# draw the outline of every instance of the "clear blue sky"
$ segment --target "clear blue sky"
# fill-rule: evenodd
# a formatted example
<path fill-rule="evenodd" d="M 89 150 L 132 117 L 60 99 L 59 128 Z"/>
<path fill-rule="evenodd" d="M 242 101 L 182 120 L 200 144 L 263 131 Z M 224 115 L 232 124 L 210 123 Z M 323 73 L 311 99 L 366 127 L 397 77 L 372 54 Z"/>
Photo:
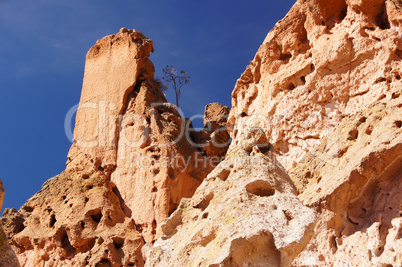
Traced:
<path fill-rule="evenodd" d="M 284 17 L 295 1 L 291 0 L 270 1 L 256 0 L 243 1 L 235 0 L 201 0 L 141 1 L 71 0 L 67 1 L 41 0 L 0 0 L 0 90 L 1 94 L 0 101 L 0 178 L 3 182 L 6 192 L 3 208 L 19 207 L 41 188 L 44 181 L 64 171 L 67 153 L 71 144 L 64 132 L 64 119 L 69 109 L 79 102 L 86 52 L 99 39 L 106 35 L 117 33 L 121 27 L 139 30 L 154 41 L 155 54 L 150 55 L 156 70 L 156 76 L 160 77 L 164 66 L 171 65 L 187 71 L 192 79 L 182 90 L 181 107 L 187 117 L 203 113 L 206 104 L 216 101 L 231 107 L 231 93 L 236 81 L 252 59 L 267 33 L 272 29 L 276 22 Z M 173 92 L 168 90 L 167 97 L 170 102 L 175 103 Z"/>

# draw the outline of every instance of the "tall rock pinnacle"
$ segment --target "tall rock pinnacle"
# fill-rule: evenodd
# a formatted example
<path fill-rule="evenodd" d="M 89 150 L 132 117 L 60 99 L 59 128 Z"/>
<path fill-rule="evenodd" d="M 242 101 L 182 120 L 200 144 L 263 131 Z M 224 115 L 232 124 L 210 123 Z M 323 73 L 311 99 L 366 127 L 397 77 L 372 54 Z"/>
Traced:
<path fill-rule="evenodd" d="M 26 202 L 18 212 L 12 209 L 7 211 L 2 221 L 6 234 L 12 241 L 20 262 L 24 266 L 86 266 L 111 265 L 116 266 L 142 266 L 144 261 L 140 250 L 145 243 L 152 244 L 161 234 L 161 224 L 178 206 L 182 197 L 191 197 L 213 166 L 209 165 L 189 137 L 190 125 L 179 113 L 175 106 L 167 102 L 158 82 L 154 81 L 154 66 L 148 58 L 153 49 L 152 41 L 139 32 L 123 28 L 115 35 L 107 36 L 97 41 L 87 54 L 81 99 L 77 113 L 73 144 L 68 155 L 67 169 L 62 173 L 43 184 L 43 189 Z"/>

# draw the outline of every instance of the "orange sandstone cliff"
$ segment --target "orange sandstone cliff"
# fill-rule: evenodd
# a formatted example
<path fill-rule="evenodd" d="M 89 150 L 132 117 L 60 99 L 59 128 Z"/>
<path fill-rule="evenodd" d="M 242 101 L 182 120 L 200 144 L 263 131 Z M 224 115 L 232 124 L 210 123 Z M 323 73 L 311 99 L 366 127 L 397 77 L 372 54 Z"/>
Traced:
<path fill-rule="evenodd" d="M 402 266 L 402 97 L 402 2 L 397 0 L 299 0 L 284 19 L 278 22 L 268 34 L 253 60 L 238 80 L 232 94 L 232 110 L 216 103 L 206 106 L 203 131 L 195 132 L 189 120 L 181 117 L 175 106 L 167 102 L 154 77 L 154 68 L 148 57 L 153 50 L 151 41 L 139 32 L 123 28 L 119 33 L 101 39 L 88 51 L 80 105 L 77 114 L 74 143 L 69 153 L 66 171 L 43 184 L 43 189 L 25 203 L 19 210 L 6 210 L 1 221 L 10 261 L 18 259 L 21 266 L 357 266 Z M 225 158 L 216 166 L 211 163 L 217 155 Z"/>

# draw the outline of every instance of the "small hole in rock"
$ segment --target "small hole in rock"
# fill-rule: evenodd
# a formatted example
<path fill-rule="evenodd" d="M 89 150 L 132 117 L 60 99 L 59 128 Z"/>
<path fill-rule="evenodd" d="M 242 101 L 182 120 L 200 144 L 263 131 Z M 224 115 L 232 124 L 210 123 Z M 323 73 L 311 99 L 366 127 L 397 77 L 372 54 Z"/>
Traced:
<path fill-rule="evenodd" d="M 49 226 L 52 227 L 54 227 L 55 223 L 56 223 L 56 219 L 55 214 L 52 214 L 50 221 L 50 222 Z"/>
<path fill-rule="evenodd" d="M 31 212 L 33 211 L 33 208 L 29 206 L 24 206 L 23 209 L 24 211 Z"/>
<path fill-rule="evenodd" d="M 348 151 L 348 147 L 346 147 L 344 148 L 339 150 L 338 153 L 338 158 L 340 158 Z"/>
<path fill-rule="evenodd" d="M 244 112 L 243 111 L 240 115 L 240 117 L 246 117 L 248 115 Z"/>
<path fill-rule="evenodd" d="M 87 174 L 85 174 L 81 177 L 84 179 L 88 179 L 89 177 L 89 175 Z"/>
<path fill-rule="evenodd" d="M 374 84 L 383 83 L 381 82 L 386 82 L 387 80 L 383 77 L 379 78 L 374 82 Z"/>
<path fill-rule="evenodd" d="M 294 219 L 294 218 L 290 212 L 286 210 L 283 210 L 283 212 L 287 220 L 290 221 Z"/>
<path fill-rule="evenodd" d="M 358 120 L 362 123 L 366 122 L 367 118 L 365 117 L 363 117 Z"/>
<path fill-rule="evenodd" d="M 386 95 L 384 94 L 382 95 L 378 98 L 378 102 L 379 101 L 383 99 L 386 98 Z"/>
<path fill-rule="evenodd" d="M 275 189 L 273 188 L 272 187 L 270 183 L 264 180 L 256 180 L 246 185 L 246 191 L 257 196 L 263 197 L 267 197 L 272 196 L 275 194 Z"/>
<path fill-rule="evenodd" d="M 401 76 L 399 75 L 398 74 L 395 78 L 398 80 L 401 80 Z"/>
<path fill-rule="evenodd" d="M 81 221 L 80 224 L 81 228 L 85 228 L 85 222 Z"/>
<path fill-rule="evenodd" d="M 309 170 L 307 173 L 306 171 L 305 178 L 309 179 L 307 178 L 311 178 L 311 173 Z"/>
<path fill-rule="evenodd" d="M 203 211 L 208 207 L 211 201 L 214 197 L 214 195 L 212 192 L 210 193 L 202 199 L 202 200 L 199 204 L 194 207 L 197 208 L 198 208 L 202 210 Z"/>
<path fill-rule="evenodd" d="M 89 200 L 88 196 L 87 198 L 86 196 L 84 200 L 85 202 L 86 204 Z"/>
<path fill-rule="evenodd" d="M 365 132 L 367 135 L 371 135 L 372 132 L 374 128 L 372 125 L 370 125 L 366 128 Z"/>
<path fill-rule="evenodd" d="M 90 215 L 94 222 L 99 223 L 101 220 L 103 216 L 100 210 L 96 210 L 95 212 L 94 210 L 95 214 L 91 215 Z"/>
<path fill-rule="evenodd" d="M 301 79 L 302 83 L 305 84 L 306 84 L 306 81 L 305 76 L 302 76 Z"/>
<path fill-rule="evenodd" d="M 112 263 L 107 259 L 103 259 L 94 266 L 96 267 L 112 267 Z"/>
<path fill-rule="evenodd" d="M 297 87 L 292 83 L 288 85 L 287 88 L 289 90 L 293 90 Z"/>
<path fill-rule="evenodd" d="M 397 128 L 401 128 L 402 125 L 402 121 L 395 121 L 395 123 L 394 123 Z"/>
<path fill-rule="evenodd" d="M 63 249 L 67 252 L 66 253 L 67 258 L 71 258 L 75 255 L 76 251 L 76 247 L 75 249 L 71 244 L 69 240 L 69 238 L 65 229 L 63 228 L 62 227 L 60 235 L 60 239 L 62 244 Z"/>
<path fill-rule="evenodd" d="M 218 179 L 219 177 L 222 181 L 226 181 L 229 176 L 231 172 L 229 169 L 223 169 L 218 175 Z"/>
<path fill-rule="evenodd" d="M 113 239 L 113 243 L 115 248 L 118 250 L 122 248 L 124 244 L 124 239 L 116 237 L 114 238 Z"/>
<path fill-rule="evenodd" d="M 350 140 L 355 140 L 359 137 L 358 136 L 359 133 L 357 129 L 351 129 L 353 130 L 349 131 L 348 135 L 349 133 L 349 135 L 347 139 Z"/>
<path fill-rule="evenodd" d="M 401 95 L 398 93 L 394 92 L 392 95 L 392 99 L 395 99 L 399 97 Z"/>
<path fill-rule="evenodd" d="M 209 213 L 207 212 L 203 214 L 202 218 L 204 219 L 208 218 Z"/>
<path fill-rule="evenodd" d="M 280 55 L 279 59 L 282 61 L 289 61 L 292 56 L 291 54 L 286 53 L 281 55 Z"/>

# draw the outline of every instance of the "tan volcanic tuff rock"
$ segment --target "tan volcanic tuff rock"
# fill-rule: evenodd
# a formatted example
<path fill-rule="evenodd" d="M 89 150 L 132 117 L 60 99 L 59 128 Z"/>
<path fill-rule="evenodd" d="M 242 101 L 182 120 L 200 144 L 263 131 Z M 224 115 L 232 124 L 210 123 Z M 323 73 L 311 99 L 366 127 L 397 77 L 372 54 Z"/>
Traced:
<path fill-rule="evenodd" d="M 402 66 L 401 2 L 394 0 L 372 0 L 368 1 L 354 0 L 305 0 L 297 2 L 285 18 L 278 22 L 272 31 L 268 34 L 253 60 L 237 82 L 232 95 L 232 107 L 229 118 L 230 133 L 235 145 L 246 126 L 258 125 L 264 129 L 277 154 L 278 159 L 287 170 L 295 167 L 298 161 L 311 149 L 320 144 L 321 140 L 333 126 L 365 109 L 372 103 L 380 99 L 389 100 L 394 92 L 401 86 Z"/>
<path fill-rule="evenodd" d="M 146 266 L 267 266 L 289 266 L 292 261 L 304 248 L 311 238 L 316 216 L 314 211 L 303 205 L 295 195 L 296 190 L 285 170 L 276 160 L 272 153 L 262 154 L 256 145 L 252 143 L 251 153 L 241 147 L 232 148 L 233 153 L 228 155 L 206 178 L 191 199 L 183 199 L 179 207 L 162 225 L 163 236 L 151 247 L 147 246 L 143 248 L 143 253 L 146 260 Z"/>
<path fill-rule="evenodd" d="M 153 242 L 155 237 L 161 236 L 160 225 L 178 206 L 182 197 L 191 197 L 202 181 L 213 168 L 213 164 L 206 161 L 196 148 L 190 144 L 189 139 L 186 135 L 186 121 L 181 118 L 174 104 L 167 103 L 157 84 L 147 81 L 138 84 L 128 98 L 128 103 L 123 116 L 118 146 L 117 166 L 111 175 L 111 180 L 117 187 L 126 206 L 125 210 L 126 214 L 135 220 L 136 224 L 140 227 L 146 242 Z"/>
<path fill-rule="evenodd" d="M 212 103 L 205 106 L 204 121 L 204 128 L 199 132 L 194 132 L 194 141 L 196 145 L 206 156 L 213 157 L 223 157 L 225 156 L 231 141 L 228 131 L 227 126 L 227 119 L 229 115 L 230 110 L 229 108 L 218 103 Z"/>
<path fill-rule="evenodd" d="M 315 150 L 308 153 L 290 174 L 302 194 L 298 197 L 307 205 L 316 207 L 322 211 L 315 230 L 315 235 L 308 247 L 294 262 L 295 266 L 304 266 L 310 264 L 324 266 L 332 265 L 339 266 L 347 265 L 352 266 L 402 266 L 402 151 L 402 87 L 398 92 L 394 92 L 392 99 L 384 103 L 376 103 L 349 119 L 343 122 L 322 140 L 320 146 Z"/>
<path fill-rule="evenodd" d="M 89 51 L 87 55 L 83 86 L 74 135 L 74 143 L 70 150 L 67 170 L 84 170 L 88 172 L 102 171 L 116 186 L 123 201 L 125 214 L 133 219 L 147 242 L 153 242 L 155 237 L 160 235 L 160 225 L 178 206 L 182 197 L 191 197 L 201 182 L 213 168 L 190 142 L 187 123 L 179 114 L 174 105 L 167 103 L 158 83 L 154 79 L 154 67 L 148 56 L 153 49 L 152 41 L 137 31 L 123 28 L 118 34 L 105 37 L 97 42 Z"/>
<path fill-rule="evenodd" d="M 129 94 L 133 89 L 139 79 L 153 78 L 154 68 L 148 57 L 153 50 L 153 43 L 140 32 L 123 28 L 118 34 L 107 36 L 97 41 L 87 54 L 86 58 L 85 71 L 80 102 L 76 117 L 76 123 L 74 131 L 74 144 L 71 148 L 68 157 L 68 168 L 84 168 L 89 160 L 105 171 L 109 172 L 116 166 L 117 156 L 117 143 L 119 127 L 119 116 L 123 113 Z"/>
<path fill-rule="evenodd" d="M 6 235 L 3 230 L 0 223 L 0 266 L 16 266 L 16 267 L 20 266 L 17 258 L 12 248 L 9 244 L 9 242 Z M 1 211 L 3 203 L 5 192 L 2 181 L 0 179 L 0 211 Z"/>
<path fill-rule="evenodd" d="M 198 149 L 190 144 L 188 120 L 182 119 L 174 105 L 167 103 L 158 83 L 154 79 L 154 67 L 148 58 L 153 42 L 145 37 L 141 33 L 123 28 L 118 34 L 105 37 L 88 51 L 81 100 L 77 114 L 74 143 L 69 152 L 66 171 L 45 183 L 44 188 L 24 204 L 19 211 L 8 210 L 1 222 L 22 266 L 142 266 L 144 262 L 140 250 L 145 242 L 152 243 L 161 233 L 160 225 L 178 206 L 182 197 L 191 197 L 204 178 L 219 163 L 208 160 L 199 153 Z"/>
<path fill-rule="evenodd" d="M 0 211 L 2 210 L 3 200 L 4 202 L 5 189 L 4 189 L 2 181 L 0 179 Z"/>
<path fill-rule="evenodd" d="M 2 225 L 11 225 L 8 221 L 22 216 L 25 220 L 23 227 L 18 229 L 11 239 L 17 254 L 21 266 L 103 266 L 128 265 L 142 266 L 144 262 L 141 255 L 140 250 L 144 243 L 143 239 L 132 219 L 126 216 L 122 207 L 124 203 L 120 202 L 118 195 L 118 189 L 100 172 L 91 173 L 66 171 L 61 174 L 49 180 L 43 185 L 43 189 L 26 202 L 21 208 L 18 215 L 12 213 L 2 218 Z M 5 228 L 5 230 L 12 230 L 12 228 Z"/>

